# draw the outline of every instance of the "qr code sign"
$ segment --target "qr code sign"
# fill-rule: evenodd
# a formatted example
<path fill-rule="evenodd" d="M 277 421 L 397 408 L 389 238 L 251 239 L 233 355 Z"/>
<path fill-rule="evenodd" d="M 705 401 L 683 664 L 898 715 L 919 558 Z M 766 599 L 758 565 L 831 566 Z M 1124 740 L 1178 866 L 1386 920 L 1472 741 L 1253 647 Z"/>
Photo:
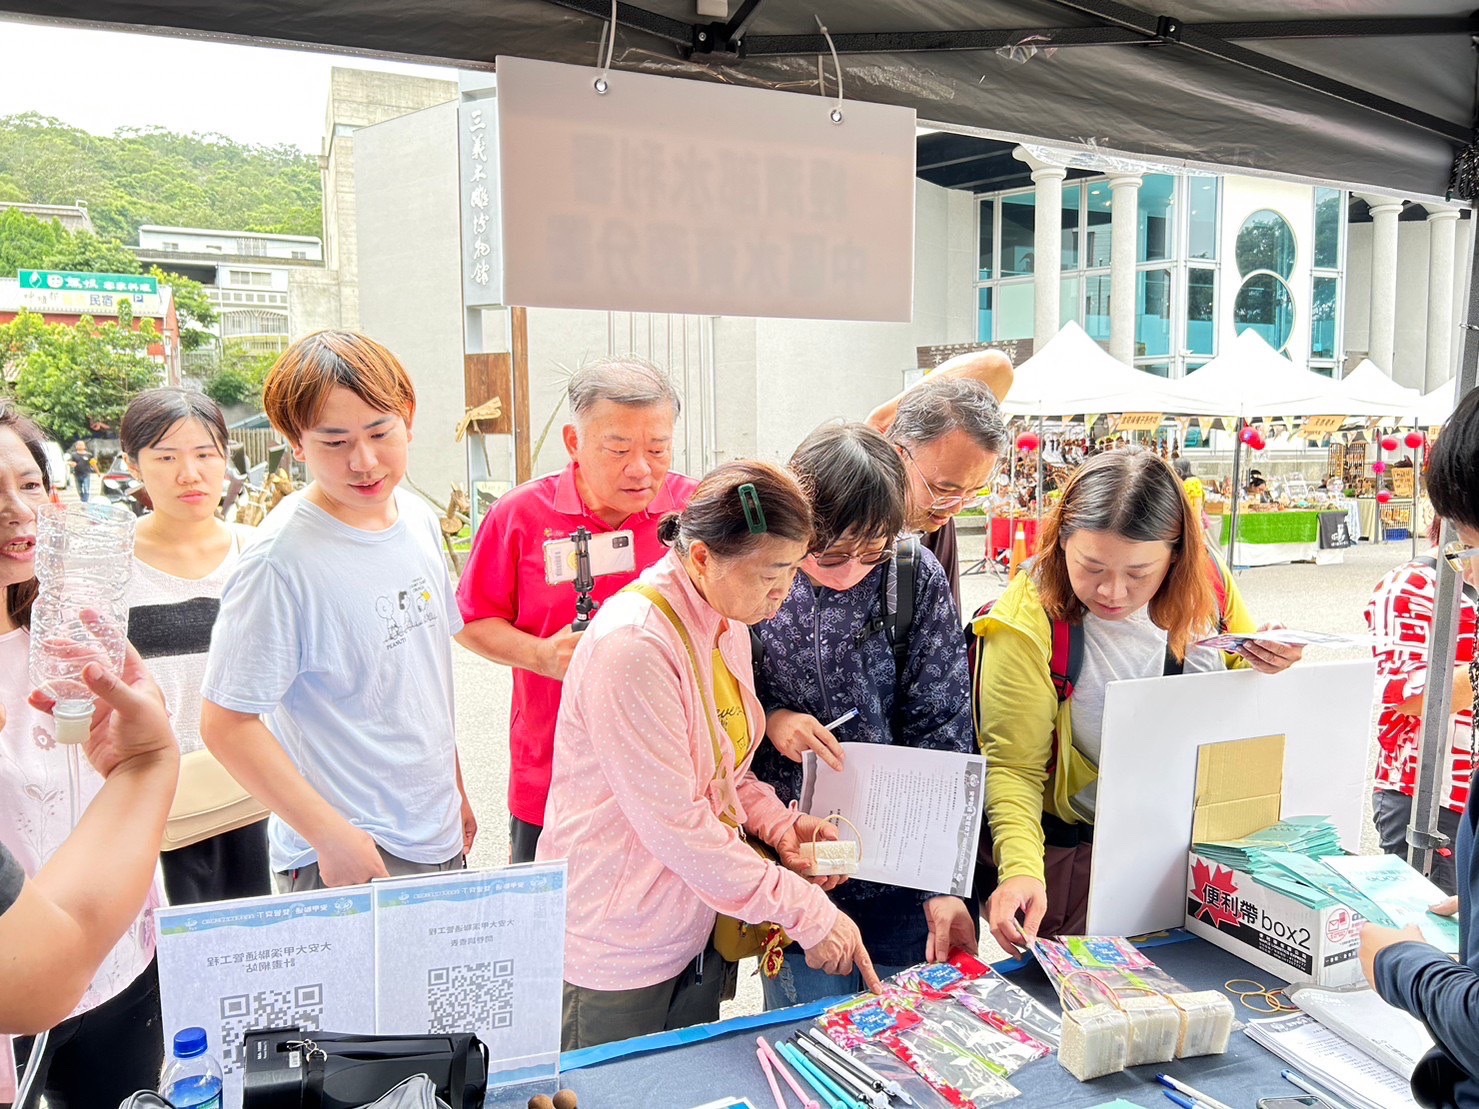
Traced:
<path fill-rule="evenodd" d="M 456 966 L 433 968 L 428 971 L 427 996 L 431 1016 L 428 1033 L 447 1033 L 484 1032 L 512 1027 L 514 1004 L 513 984 L 514 962 L 511 958 Z"/>
<path fill-rule="evenodd" d="M 320 983 L 283 990 L 265 990 L 247 994 L 224 996 L 220 1000 L 222 1060 L 224 1069 L 229 1073 L 241 1069 L 244 1037 L 248 1031 L 269 1028 L 295 1026 L 308 1030 L 320 1030 L 323 1010 L 323 988 Z"/>

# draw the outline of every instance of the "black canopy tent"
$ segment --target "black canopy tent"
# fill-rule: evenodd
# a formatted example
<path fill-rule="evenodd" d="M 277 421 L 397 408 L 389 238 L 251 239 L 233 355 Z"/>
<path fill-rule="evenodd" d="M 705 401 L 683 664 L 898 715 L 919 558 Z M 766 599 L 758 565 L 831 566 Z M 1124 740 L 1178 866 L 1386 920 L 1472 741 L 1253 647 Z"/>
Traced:
<path fill-rule="evenodd" d="M 913 106 L 923 121 L 1064 142 L 1202 166 L 1333 181 L 1415 198 L 1444 195 L 1454 154 L 1472 141 L 1475 77 L 1472 3 L 1428 0 L 1395 5 L 1383 0 L 1166 0 L 1148 12 L 1111 0 L 806 0 L 730 0 L 727 22 L 698 17 L 694 0 L 619 2 L 615 67 L 800 90 L 818 85 L 817 58 L 829 52 L 816 20 L 825 24 L 844 63 L 844 89 L 852 98 Z M 498 53 L 593 65 L 611 7 L 607 0 L 235 0 L 0 0 L 0 11 L 25 17 L 440 60 L 459 65 L 490 66 Z"/>
<path fill-rule="evenodd" d="M 1149 12 L 1114 0 L 730 0 L 727 20 L 698 17 L 694 0 L 618 2 L 614 68 L 793 90 L 837 90 L 828 55 L 836 48 L 848 98 L 911 106 L 923 123 L 1003 138 L 1031 138 L 1174 165 L 1329 182 L 1414 200 L 1445 197 L 1459 165 L 1453 197 L 1471 200 L 1479 157 L 1474 151 L 1479 21 L 1469 3 L 1437 0 L 1162 0 Z M 0 0 L 0 17 L 364 53 L 487 69 L 500 54 L 595 65 L 612 4 L 605 0 L 214 0 Z M 1420 787 L 1409 838 L 1423 852 L 1442 843 L 1434 834 L 1446 760 L 1449 683 L 1435 683 L 1426 706 Z M 1457 574 L 1441 572 L 1432 656 L 1452 658 L 1457 630 Z M 1467 323 L 1457 394 L 1474 387 L 1478 351 Z M 1472 280 L 1468 321 L 1479 320 L 1479 280 Z"/>

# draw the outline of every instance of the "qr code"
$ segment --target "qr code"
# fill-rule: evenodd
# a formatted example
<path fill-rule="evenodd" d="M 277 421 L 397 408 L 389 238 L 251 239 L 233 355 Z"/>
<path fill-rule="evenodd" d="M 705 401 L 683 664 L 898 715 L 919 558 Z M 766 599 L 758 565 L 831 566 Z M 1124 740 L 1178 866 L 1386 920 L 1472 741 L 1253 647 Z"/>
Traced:
<path fill-rule="evenodd" d="M 433 1034 L 474 1032 L 483 1033 L 512 1026 L 514 1011 L 513 975 L 515 963 L 511 958 L 456 966 L 432 968 L 428 971 L 427 997 L 431 1015 L 428 1032 Z"/>
<path fill-rule="evenodd" d="M 224 996 L 220 1000 L 222 1063 L 228 1073 L 241 1069 L 245 1033 L 259 1029 L 295 1026 L 308 1030 L 320 1030 L 323 1010 L 323 988 L 320 983 L 281 990 L 265 990 L 247 994 Z"/>

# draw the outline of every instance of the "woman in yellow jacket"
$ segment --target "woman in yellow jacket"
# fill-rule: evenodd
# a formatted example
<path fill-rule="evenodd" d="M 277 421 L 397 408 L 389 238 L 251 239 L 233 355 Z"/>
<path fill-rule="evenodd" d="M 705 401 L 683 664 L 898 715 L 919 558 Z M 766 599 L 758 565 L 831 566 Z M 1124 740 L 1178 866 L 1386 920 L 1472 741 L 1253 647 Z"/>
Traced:
<path fill-rule="evenodd" d="M 1252 641 L 1236 659 L 1193 644 L 1222 626 L 1233 632 L 1253 632 L 1255 625 L 1235 586 L 1203 542 L 1201 529 L 1179 478 L 1165 461 L 1140 448 L 1097 455 L 1075 472 L 1044 521 L 1038 556 L 973 628 L 984 639 L 976 696 L 977 735 L 988 764 L 986 809 L 998 875 L 987 913 L 992 933 L 1005 950 L 1016 951 L 1037 936 L 1084 932 L 1105 686 L 1112 681 L 1246 665 L 1274 674 L 1300 658 L 1301 648 Z M 1060 703 L 1053 672 L 1053 622 L 1078 626 L 1083 658 L 1068 697 Z"/>

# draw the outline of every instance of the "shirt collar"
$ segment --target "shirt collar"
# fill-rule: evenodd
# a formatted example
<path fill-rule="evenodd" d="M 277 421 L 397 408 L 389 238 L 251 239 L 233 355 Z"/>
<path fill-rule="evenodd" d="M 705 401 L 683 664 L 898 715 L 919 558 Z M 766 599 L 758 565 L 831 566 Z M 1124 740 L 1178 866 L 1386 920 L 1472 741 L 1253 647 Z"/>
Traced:
<path fill-rule="evenodd" d="M 595 515 L 585 504 L 579 492 L 575 476 L 578 465 L 573 459 L 558 476 L 554 501 L 556 511 L 567 516 L 596 519 Z M 644 511 L 628 516 L 628 521 L 636 518 L 659 517 L 668 512 L 680 510 L 671 493 L 671 482 L 667 479 L 673 475 L 670 470 L 653 500 Z"/>

